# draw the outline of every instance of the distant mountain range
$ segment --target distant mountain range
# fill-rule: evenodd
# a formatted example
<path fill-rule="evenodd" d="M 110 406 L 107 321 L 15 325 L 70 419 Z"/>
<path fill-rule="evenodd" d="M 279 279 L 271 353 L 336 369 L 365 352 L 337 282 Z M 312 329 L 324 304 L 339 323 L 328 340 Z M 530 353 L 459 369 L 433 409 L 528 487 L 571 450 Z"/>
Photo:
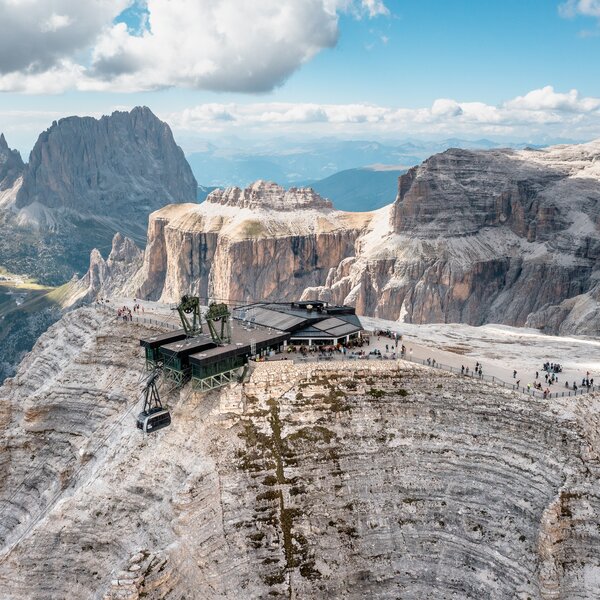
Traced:
<path fill-rule="evenodd" d="M 472 140 L 450 138 L 442 141 L 426 142 L 411 140 L 395 145 L 371 141 L 318 140 L 308 142 L 296 143 L 281 139 L 262 144 L 233 143 L 225 138 L 220 145 L 207 144 L 204 150 L 186 155 L 197 180 L 203 184 L 199 186 L 197 198 L 201 203 L 213 189 L 234 186 L 243 188 L 256 180 L 269 180 L 288 187 L 292 186 L 299 187 L 310 186 L 321 195 L 331 200 L 337 209 L 358 212 L 378 209 L 393 201 L 397 192 L 398 178 L 412 166 L 419 164 L 431 155 L 453 148 L 480 150 L 499 148 L 521 149 L 533 146 L 525 143 L 501 143 L 486 139 Z"/>
<path fill-rule="evenodd" d="M 345 170 L 318 181 L 308 183 L 316 192 L 332 201 L 335 207 L 340 210 L 356 212 L 361 212 L 375 210 L 392 202 L 397 195 L 398 179 L 407 170 L 390 169 L 358 168 Z"/>
<path fill-rule="evenodd" d="M 246 186 L 258 179 L 275 181 L 283 186 L 294 186 L 322 180 L 342 171 L 385 166 L 401 171 L 420 163 L 430 156 L 450 148 L 489 149 L 504 147 L 522 149 L 530 145 L 526 143 L 501 143 L 486 139 L 474 140 L 452 138 L 441 141 L 425 142 L 412 140 L 397 144 L 386 144 L 374 141 L 318 140 L 299 142 L 280 139 L 258 144 L 227 139 L 220 140 L 219 144 L 207 143 L 202 151 L 188 153 L 187 158 L 196 178 L 202 186 L 213 187 Z"/>

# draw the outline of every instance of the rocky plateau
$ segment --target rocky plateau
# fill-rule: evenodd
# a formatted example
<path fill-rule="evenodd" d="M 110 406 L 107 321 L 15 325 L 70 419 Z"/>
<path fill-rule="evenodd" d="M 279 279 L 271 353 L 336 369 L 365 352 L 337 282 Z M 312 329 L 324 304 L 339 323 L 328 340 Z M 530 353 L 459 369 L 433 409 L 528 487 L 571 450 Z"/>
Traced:
<path fill-rule="evenodd" d="M 147 438 L 134 427 L 144 363 L 136 340 L 150 331 L 89 307 L 72 311 L 40 338 L 15 375 L 0 388 L 0 597 L 12 600 L 78 599 L 303 598 L 451 599 L 590 600 L 600 597 L 600 398 L 595 394 L 544 401 L 489 384 L 400 361 L 380 361 L 295 364 L 291 361 L 256 364 L 247 382 L 205 394 L 162 390 L 172 409 L 173 425 Z"/>

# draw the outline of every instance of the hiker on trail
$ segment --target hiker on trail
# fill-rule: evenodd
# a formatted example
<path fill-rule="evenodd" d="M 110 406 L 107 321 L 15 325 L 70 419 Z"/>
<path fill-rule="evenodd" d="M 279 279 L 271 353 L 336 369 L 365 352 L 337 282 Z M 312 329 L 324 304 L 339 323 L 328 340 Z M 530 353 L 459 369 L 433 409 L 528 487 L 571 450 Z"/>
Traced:
<path fill-rule="evenodd" d="M 514 370 L 513 373 L 513 378 L 516 378 L 517 372 L 517 370 Z"/>
<path fill-rule="evenodd" d="M 531 383 L 528 383 L 527 386 L 527 388 L 528 394 L 531 390 Z"/>
<path fill-rule="evenodd" d="M 520 380 L 517 380 L 516 383 L 516 387 L 519 388 L 520 382 Z"/>
<path fill-rule="evenodd" d="M 568 381 L 566 381 L 565 384 L 565 388 L 568 388 L 569 386 Z"/>
<path fill-rule="evenodd" d="M 537 380 L 539 376 L 539 372 L 537 370 L 536 372 L 535 379 Z"/>
<path fill-rule="evenodd" d="M 461 365 L 461 374 L 463 374 L 464 376 L 465 369 L 464 365 Z"/>

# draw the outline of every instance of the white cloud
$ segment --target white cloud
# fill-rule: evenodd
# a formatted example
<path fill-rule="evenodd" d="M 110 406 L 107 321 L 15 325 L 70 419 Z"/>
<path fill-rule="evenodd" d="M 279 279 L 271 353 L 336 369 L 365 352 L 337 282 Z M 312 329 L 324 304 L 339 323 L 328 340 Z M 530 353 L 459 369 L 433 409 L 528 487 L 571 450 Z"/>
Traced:
<path fill-rule="evenodd" d="M 436 116 L 445 116 L 449 117 L 462 115 L 464 110 L 460 107 L 459 103 L 454 100 L 450 99 L 436 99 L 433 103 L 431 110 L 432 114 Z"/>
<path fill-rule="evenodd" d="M 543 88 L 531 91 L 526 95 L 518 97 L 506 103 L 507 108 L 522 109 L 532 111 L 556 110 L 570 112 L 581 112 L 585 113 L 600 108 L 600 99 L 596 98 L 581 98 L 577 90 L 573 89 L 566 93 L 557 93 L 552 86 L 547 86 Z"/>
<path fill-rule="evenodd" d="M 390 14 L 388 9 L 382 0 L 362 0 L 362 6 L 367 12 L 369 17 L 373 18 L 377 16 L 387 16 Z"/>
<path fill-rule="evenodd" d="M 69 59 L 90 46 L 104 28 L 110 26 L 116 14 L 120 13 L 128 4 L 128 0 L 96 0 L 89 2 L 78 0 L 0 0 L 0 22 L 2 26 L 2 32 L 0 36 L 0 75 L 17 73 L 31 77 L 57 67 L 61 62 Z"/>
<path fill-rule="evenodd" d="M 262 0 L 258 2 L 243 0 L 145 0 L 136 2 L 137 7 L 144 6 L 144 27 L 134 31 L 124 23 L 114 23 L 115 19 L 124 9 L 133 5 L 135 0 L 52 0 L 0 0 L 0 21 L 3 25 L 3 33 L 0 37 L 0 91 L 18 91 L 39 93 L 71 89 L 110 91 L 140 91 L 174 86 L 221 91 L 264 92 L 282 84 L 290 74 L 322 50 L 336 45 L 338 37 L 338 14 L 343 11 L 350 12 L 359 18 L 373 18 L 390 14 L 382 0 Z M 53 84 L 46 90 L 49 74 Z"/>
<path fill-rule="evenodd" d="M 46 22 L 42 24 L 41 28 L 42 32 L 55 32 L 61 29 L 69 26 L 73 24 L 73 20 L 70 16 L 66 15 L 61 15 L 53 13 Z"/>
<path fill-rule="evenodd" d="M 593 17 L 600 17 L 600 0 L 567 0 L 567 1 L 559 5 L 559 11 L 560 15 L 566 18 L 572 18 L 578 15 Z"/>
<path fill-rule="evenodd" d="M 176 113 L 160 115 L 181 132 L 198 133 L 214 132 L 233 133 L 241 131 L 258 134 L 301 133 L 321 135 L 371 136 L 386 135 L 419 134 L 433 136 L 437 134 L 492 135 L 518 136 L 528 139 L 531 135 L 581 137 L 600 136 L 600 98 L 582 97 L 575 89 L 565 93 L 556 92 L 550 85 L 496 105 L 479 102 L 462 102 L 447 98 L 435 100 L 430 107 L 411 108 L 378 106 L 369 104 L 268 103 L 228 104 L 204 104 Z"/>

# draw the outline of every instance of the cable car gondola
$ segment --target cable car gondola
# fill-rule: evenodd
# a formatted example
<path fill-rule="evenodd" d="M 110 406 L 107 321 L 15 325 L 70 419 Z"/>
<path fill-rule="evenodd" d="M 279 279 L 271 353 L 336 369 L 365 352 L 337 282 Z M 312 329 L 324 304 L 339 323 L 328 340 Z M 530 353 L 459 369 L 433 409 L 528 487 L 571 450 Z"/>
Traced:
<path fill-rule="evenodd" d="M 148 411 L 142 411 L 137 418 L 137 428 L 142 430 L 145 433 L 151 433 L 167 426 L 171 424 L 171 418 L 170 413 L 168 410 L 161 407 L 156 407 Z"/>
<path fill-rule="evenodd" d="M 139 413 L 136 424 L 137 428 L 142 430 L 145 433 L 151 433 L 168 426 L 171 424 L 171 416 L 169 410 L 163 407 L 160 399 L 156 383 L 161 371 L 157 369 L 151 373 L 146 382 L 144 390 L 144 406 L 143 411 Z"/>

